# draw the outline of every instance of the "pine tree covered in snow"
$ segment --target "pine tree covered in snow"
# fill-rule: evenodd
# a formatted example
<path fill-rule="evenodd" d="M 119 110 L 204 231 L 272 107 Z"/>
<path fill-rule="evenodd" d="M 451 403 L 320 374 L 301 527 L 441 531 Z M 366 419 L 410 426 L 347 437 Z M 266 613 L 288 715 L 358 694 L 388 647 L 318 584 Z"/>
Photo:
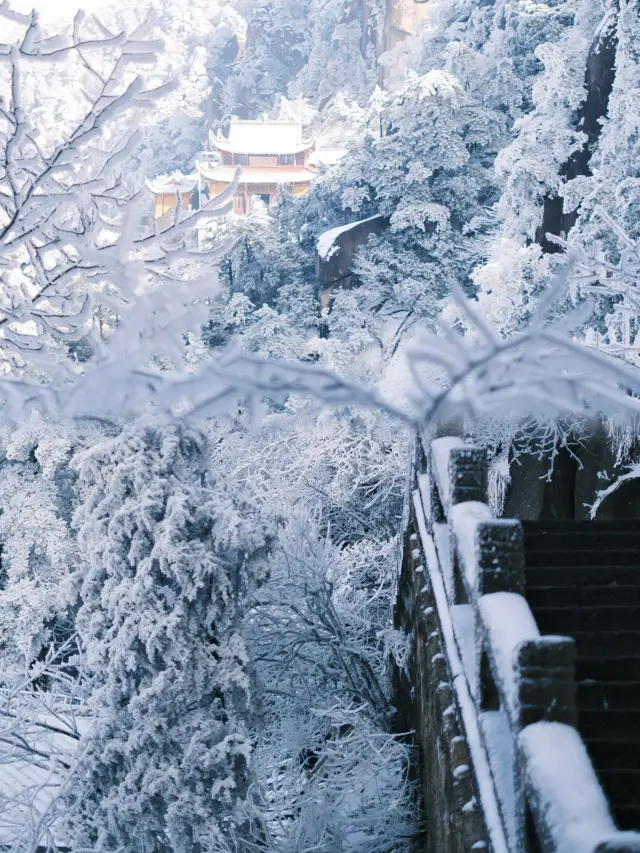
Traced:
<path fill-rule="evenodd" d="M 309 52 L 310 1 L 296 2 L 289 0 L 258 0 L 247 23 L 247 46 L 234 71 L 226 83 L 223 98 L 224 113 L 242 118 L 256 118 L 273 107 L 277 95 L 286 93 L 289 82 L 304 66 Z"/>
<path fill-rule="evenodd" d="M 76 459 L 82 503 L 75 516 L 79 546 L 88 566 L 79 577 L 77 628 L 94 684 L 90 704 L 96 722 L 81 751 L 68 811 L 68 829 L 78 844 L 155 851 L 169 847 L 177 853 L 212 848 L 224 832 L 236 804 L 244 798 L 249 780 L 250 743 L 242 721 L 250 701 L 245 644 L 239 630 L 245 594 L 265 577 L 265 556 L 275 530 L 251 503 L 233 491 L 218 471 L 208 471 L 207 441 L 197 428 L 148 422 L 125 428 L 121 434 L 98 444 Z"/>
<path fill-rule="evenodd" d="M 0 584 L 0 664 L 5 684 L 11 684 L 11 672 L 18 673 L 19 680 L 51 646 L 55 648 L 67 640 L 75 629 L 67 595 L 69 578 L 80 565 L 69 521 L 76 505 L 75 476 L 70 463 L 76 452 L 100 439 L 100 431 L 94 427 L 49 422 L 34 414 L 24 425 L 5 424 L 0 435 L 0 481 L 3 498 L 0 515 L 0 535 L 2 539 L 2 574 Z"/>
<path fill-rule="evenodd" d="M 317 107 L 324 108 L 341 93 L 364 105 L 377 80 L 375 45 L 383 25 L 384 5 L 381 0 L 367 4 L 370 15 L 364 20 L 362 3 L 336 0 L 260 0 L 253 7 L 247 23 L 247 47 L 225 84 L 223 101 L 226 115 L 238 115 L 242 118 L 256 118 L 277 108 L 277 102 L 283 96 L 303 99 Z"/>
<path fill-rule="evenodd" d="M 401 312 L 433 320 L 454 284 L 471 285 L 469 278 L 476 257 L 478 237 L 486 230 L 486 209 L 498 196 L 492 171 L 493 159 L 506 130 L 503 116 L 480 100 L 476 93 L 468 92 L 453 73 L 443 68 L 420 75 L 411 71 L 393 93 L 373 92 L 369 107 L 362 113 L 361 138 L 349 151 L 339 167 L 318 178 L 309 196 L 299 202 L 298 219 L 303 242 L 331 226 L 376 215 L 387 217 L 388 228 L 360 251 L 354 269 L 362 285 L 358 295 L 372 311 Z"/>
<path fill-rule="evenodd" d="M 565 237 L 573 230 L 576 211 L 592 209 L 597 197 L 589 161 L 597 148 L 597 138 L 607 110 L 606 96 L 609 73 L 607 51 L 599 39 L 602 23 L 609 32 L 616 16 L 591 0 L 572 0 L 553 7 L 539 7 L 529 12 L 521 11 L 522 31 L 528 38 L 515 52 L 513 42 L 507 42 L 508 51 L 522 85 L 522 105 L 513 127 L 513 141 L 502 149 L 496 160 L 496 173 L 501 189 L 500 199 L 495 208 L 496 228 L 484 248 L 485 261 L 478 264 L 473 274 L 483 312 L 503 335 L 508 336 L 523 328 L 556 270 L 564 264 L 564 258 L 554 255 L 560 248 L 546 238 L 548 231 Z M 527 63 L 518 60 L 518 54 L 530 56 Z M 601 57 L 600 67 L 593 66 L 596 55 Z"/>
<path fill-rule="evenodd" d="M 218 123 L 223 116 L 221 98 L 223 88 L 246 34 L 246 21 L 232 4 L 210 0 L 193 0 L 187 5 L 169 0 L 147 0 L 143 3 L 125 7 L 122 3 L 113 3 L 99 13 L 101 20 L 109 26 L 129 29 L 139 25 L 149 14 L 152 22 L 148 29 L 163 42 L 163 50 L 149 80 L 158 85 L 172 79 L 176 87 L 142 123 L 142 133 L 135 154 L 136 165 L 143 177 L 151 177 L 178 169 L 186 173 L 193 171 L 195 158 L 206 146 L 207 132 L 213 123 Z"/>

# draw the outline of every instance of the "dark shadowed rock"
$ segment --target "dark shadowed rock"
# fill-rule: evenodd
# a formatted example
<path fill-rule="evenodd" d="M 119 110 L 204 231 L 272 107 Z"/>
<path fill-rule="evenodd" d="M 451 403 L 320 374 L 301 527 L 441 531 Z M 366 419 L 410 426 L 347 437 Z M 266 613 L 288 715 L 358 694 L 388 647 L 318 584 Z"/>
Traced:
<path fill-rule="evenodd" d="M 617 2 L 607 12 L 595 36 L 588 55 L 585 74 L 586 97 L 577 113 L 576 129 L 587 136 L 585 142 L 563 165 L 560 171 L 562 177 L 569 180 L 581 175 L 586 176 L 591 174 L 590 161 L 602 128 L 602 121 L 607 115 L 609 100 L 615 78 L 615 61 L 618 43 L 617 30 Z M 564 211 L 562 195 L 548 195 L 544 203 L 542 223 L 537 230 L 535 238 L 545 252 L 552 253 L 563 251 L 560 246 L 547 238 L 547 234 L 559 236 L 566 235 L 577 221 L 577 210 Z"/>
<path fill-rule="evenodd" d="M 324 233 L 318 240 L 318 248 L 316 254 L 316 275 L 319 285 L 320 294 L 329 293 L 336 287 L 348 287 L 353 285 L 353 278 L 352 269 L 356 253 L 367 241 L 370 236 L 382 233 L 388 226 L 388 217 L 377 215 L 367 219 L 336 228 Z"/>

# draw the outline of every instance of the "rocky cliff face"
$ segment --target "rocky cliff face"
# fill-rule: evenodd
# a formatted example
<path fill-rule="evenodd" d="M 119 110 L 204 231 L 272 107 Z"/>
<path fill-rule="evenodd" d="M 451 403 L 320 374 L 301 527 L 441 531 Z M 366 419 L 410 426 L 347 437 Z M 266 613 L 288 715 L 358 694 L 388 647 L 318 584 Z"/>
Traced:
<path fill-rule="evenodd" d="M 606 14 L 595 36 L 588 55 L 585 76 L 586 97 L 576 115 L 576 129 L 587 135 L 584 144 L 563 165 L 560 174 L 566 180 L 591 175 L 590 160 L 602 130 L 602 121 L 606 116 L 615 78 L 615 62 L 618 43 L 617 28 L 617 5 L 614 5 Z M 564 211 L 562 195 L 553 195 L 546 198 L 544 206 L 543 220 L 536 233 L 536 240 L 546 252 L 553 253 L 563 251 L 558 244 L 548 239 L 547 235 L 566 236 L 574 225 L 578 215 L 578 210 Z"/>

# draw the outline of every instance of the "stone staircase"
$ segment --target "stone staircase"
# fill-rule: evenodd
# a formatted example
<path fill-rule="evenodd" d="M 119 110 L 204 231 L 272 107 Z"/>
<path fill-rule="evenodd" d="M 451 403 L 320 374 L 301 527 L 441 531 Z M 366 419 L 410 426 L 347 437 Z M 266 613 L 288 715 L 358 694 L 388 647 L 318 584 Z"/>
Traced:
<path fill-rule="evenodd" d="M 410 732 L 415 757 L 412 769 L 420 790 L 424 821 L 419 849 L 425 853 L 525 853 L 640 853 L 640 658 L 640 520 L 619 520 L 596 523 L 558 520 L 523 522 L 513 518 L 496 518 L 488 503 L 488 463 L 486 451 L 455 435 L 442 435 L 418 444 L 412 466 L 412 487 L 403 518 L 404 544 L 394 604 L 394 626 L 410 637 L 411 647 L 405 663 L 391 666 L 398 732 Z"/>
<path fill-rule="evenodd" d="M 573 636 L 577 646 L 577 697 L 579 728 L 620 830 L 640 828 L 640 520 L 620 520 L 604 522 L 579 522 L 563 520 L 523 522 L 525 551 L 526 596 L 541 633 Z"/>

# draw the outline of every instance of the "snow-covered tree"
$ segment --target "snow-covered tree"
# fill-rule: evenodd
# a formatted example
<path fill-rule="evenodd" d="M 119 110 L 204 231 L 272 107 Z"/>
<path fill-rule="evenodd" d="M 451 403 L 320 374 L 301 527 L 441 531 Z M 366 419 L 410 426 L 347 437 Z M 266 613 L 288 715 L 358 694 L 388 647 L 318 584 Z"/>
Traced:
<path fill-rule="evenodd" d="M 143 28 L 129 33 L 108 30 L 96 19 L 77 15 L 71 30 L 50 36 L 40 29 L 37 14 L 18 15 L 5 2 L 0 7 L 3 33 L 0 45 L 0 349 L 2 373 L 41 381 L 55 377 L 58 384 L 78 372 L 76 359 L 68 357 L 68 346 L 89 337 L 88 351 L 103 359 L 101 351 L 104 327 L 98 316 L 109 317 L 111 325 L 121 321 L 145 294 L 146 302 L 126 337 L 128 345 L 138 346 L 152 328 L 169 330 L 161 309 L 169 301 L 165 295 L 153 305 L 154 293 L 175 283 L 180 291 L 193 247 L 193 226 L 203 212 L 184 218 L 178 209 L 175 224 L 160 233 L 148 222 L 140 193 L 141 181 L 130 170 L 141 112 L 150 109 L 171 86 L 149 87 L 137 72 L 138 66 L 153 64 L 161 43 L 147 39 Z M 3 385 L 4 402 L 45 393 L 43 386 L 32 393 L 6 381 Z M 211 203 L 207 215 L 219 215 L 220 200 Z M 191 270 L 190 304 L 196 300 L 194 274 Z M 177 323 L 175 305 L 168 312 L 170 323 Z M 140 357 L 144 365 L 150 355 L 148 351 Z"/>
<path fill-rule="evenodd" d="M 496 174 L 501 196 L 495 207 L 495 229 L 485 245 L 485 259 L 473 272 L 483 312 L 500 332 L 507 337 L 525 326 L 562 260 L 551 255 L 560 250 L 552 236 L 566 234 L 575 221 L 575 213 L 587 197 L 595 198 L 589 164 L 607 107 L 609 49 L 601 39 L 610 30 L 612 10 L 606 11 L 604 23 L 602 5 L 591 0 L 573 0 L 550 7 L 536 7 L 535 11 L 520 10 L 511 20 L 512 33 L 521 31 L 522 38 L 504 41 L 505 55 L 512 64 L 523 93 L 519 113 L 514 115 L 513 139 L 496 158 Z M 495 44 L 499 36 L 494 29 L 490 41 Z"/>
<path fill-rule="evenodd" d="M 0 823 L 3 828 L 3 843 L 14 843 L 14 849 L 29 853 L 53 840 L 55 823 L 60 814 L 57 796 L 76 749 L 82 722 L 85 683 L 75 630 L 75 612 L 68 595 L 70 577 L 81 564 L 69 522 L 75 506 L 74 474 L 69 465 L 75 452 L 100 438 L 97 426 L 44 421 L 36 412 L 24 424 L 4 423 L 0 432 L 0 481 L 3 496 L 0 517 L 0 535 L 3 544 L 0 583 L 0 761 L 2 768 L 0 787 Z"/>
<path fill-rule="evenodd" d="M 385 4 L 379 1 L 366 3 L 367 17 L 363 13 L 365 4 L 357 1 L 345 3 L 340 0 L 316 0 L 310 4 L 309 14 L 311 26 L 308 39 L 310 46 L 307 59 L 304 66 L 289 86 L 289 93 L 295 97 L 305 98 L 324 111 L 336 97 L 343 96 L 362 105 L 366 104 L 378 80 L 377 50 L 384 26 Z"/>
<path fill-rule="evenodd" d="M 354 268 L 362 285 L 358 296 L 373 310 L 434 319 L 454 284 L 470 285 L 469 276 L 476 259 L 478 236 L 486 230 L 486 208 L 497 196 L 491 165 L 505 133 L 504 119 L 497 110 L 489 108 L 450 71 L 438 68 L 421 75 L 411 71 L 391 94 L 373 93 L 368 109 L 362 115 L 361 138 L 336 169 L 318 179 L 307 199 L 302 199 L 298 216 L 308 222 L 309 237 L 316 235 L 324 222 L 329 227 L 379 214 L 388 218 L 388 228 L 361 250 Z"/>
<path fill-rule="evenodd" d="M 140 139 L 135 151 L 135 161 L 143 174 L 154 175 L 180 170 L 186 173 L 193 170 L 196 156 L 205 147 L 208 129 L 223 118 L 221 98 L 225 82 L 246 38 L 246 20 L 233 4 L 219 3 L 214 0 L 193 0 L 187 5 L 167 0 L 147 0 L 139 5 L 129 7 L 117 2 L 100 12 L 101 21 L 112 28 L 129 30 L 138 25 L 149 11 L 153 17 L 153 36 L 161 39 L 164 46 L 150 80 L 155 85 L 170 79 L 175 80 L 175 88 L 142 119 Z"/>
<path fill-rule="evenodd" d="M 256 595 L 246 620 L 247 643 L 256 667 L 260 715 L 255 733 L 256 800 L 262 804 L 264 849 L 281 853 L 310 853 L 314 851 L 402 851 L 417 826 L 407 774 L 407 747 L 389 732 L 390 709 L 386 667 L 390 649 L 401 657 L 405 642 L 389 625 L 389 604 L 397 551 L 395 539 L 370 538 L 340 549 L 327 535 L 323 542 L 317 516 L 294 513 L 272 558 L 270 582 Z"/>
<path fill-rule="evenodd" d="M 76 457 L 81 502 L 75 517 L 79 546 L 88 566 L 79 575 L 77 629 L 93 683 L 89 707 L 95 722 L 81 750 L 68 805 L 68 829 L 77 844 L 146 851 L 212 849 L 224 834 L 236 804 L 246 795 L 251 747 L 243 721 L 250 700 L 246 652 L 240 624 L 246 594 L 265 578 L 265 557 L 275 530 L 251 502 L 232 488 L 221 472 L 208 470 L 207 440 L 196 427 L 149 422 L 128 427 Z"/>
<path fill-rule="evenodd" d="M 54 428 L 35 415 L 26 426 L 7 425 L 3 430 L 2 442 L 3 458 L 0 464 L 0 480 L 4 497 L 0 519 L 0 534 L 3 544 L 3 567 L 0 603 L 2 634 L 0 644 L 5 683 L 10 670 L 28 670 L 54 638 L 56 622 L 63 621 L 66 608 L 61 590 L 77 562 L 68 524 L 73 506 L 73 490 L 69 475 L 69 462 L 77 440 L 72 429 Z"/>
<path fill-rule="evenodd" d="M 304 66 L 310 47 L 309 32 L 311 24 L 310 12 L 311 6 L 310 0 L 295 2 L 291 0 L 257 0 L 247 23 L 247 44 L 244 52 L 226 83 L 223 98 L 223 108 L 226 115 L 244 118 L 258 118 L 261 113 L 273 107 L 277 95 L 286 94 L 289 83 Z"/>
<path fill-rule="evenodd" d="M 252 211 L 245 217 L 233 217 L 225 224 L 223 233 L 233 241 L 233 247 L 220 264 L 220 282 L 230 295 L 243 292 L 258 308 L 265 304 L 275 308 L 281 298 L 281 289 L 286 287 L 300 291 L 314 276 L 313 260 L 301 249 L 296 235 L 289 226 L 286 208 L 296 202 L 283 199 L 275 215 L 271 215 L 264 204 L 256 199 Z"/>
<path fill-rule="evenodd" d="M 376 49 L 384 22 L 384 2 L 368 3 L 368 19 L 363 16 L 363 3 L 338 0 L 307 0 L 295 2 L 291 0 L 259 0 L 253 7 L 247 22 L 247 46 L 225 83 L 223 101 L 227 115 L 239 115 L 244 118 L 258 118 L 260 114 L 277 110 L 279 99 L 285 96 L 304 100 L 322 110 L 342 94 L 363 105 L 376 84 L 378 74 Z"/>

